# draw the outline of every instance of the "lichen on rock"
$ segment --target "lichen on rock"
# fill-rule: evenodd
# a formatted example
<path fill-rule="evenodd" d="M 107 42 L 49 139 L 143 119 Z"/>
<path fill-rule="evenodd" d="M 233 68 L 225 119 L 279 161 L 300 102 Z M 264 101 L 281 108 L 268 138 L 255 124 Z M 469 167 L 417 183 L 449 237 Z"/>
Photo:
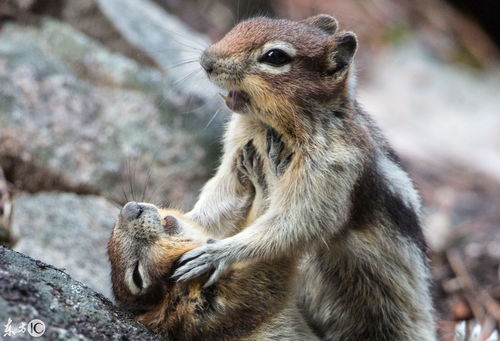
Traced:
<path fill-rule="evenodd" d="M 44 338 L 48 340 L 162 340 L 144 326 L 127 314 L 115 308 L 111 302 L 103 296 L 93 291 L 81 283 L 74 280 L 64 272 L 50 265 L 32 259 L 15 251 L 0 246 L 0 323 L 2 327 L 7 324 L 10 318 L 14 333 L 21 322 L 28 323 L 35 318 L 44 322 L 45 326 Z M 31 336 L 27 332 L 16 334 L 13 339 L 32 340 Z"/>

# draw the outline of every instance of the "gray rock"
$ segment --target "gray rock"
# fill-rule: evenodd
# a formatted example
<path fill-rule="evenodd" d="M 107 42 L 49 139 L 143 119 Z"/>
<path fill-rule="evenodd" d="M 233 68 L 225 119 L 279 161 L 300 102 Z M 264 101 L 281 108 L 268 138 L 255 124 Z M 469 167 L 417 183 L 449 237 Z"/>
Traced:
<path fill-rule="evenodd" d="M 31 191 L 50 189 L 102 194 L 124 202 L 122 191 L 135 192 L 135 198 L 139 197 L 148 182 L 157 195 L 148 195 L 147 200 L 165 199 L 185 207 L 194 201 L 195 192 L 206 179 L 216 161 L 219 147 L 216 141 L 222 128 L 217 124 L 207 125 L 211 117 L 209 113 L 183 114 L 189 99 L 172 87 L 172 80 L 157 70 L 141 66 L 129 59 L 109 52 L 103 46 L 68 26 L 54 21 L 44 21 L 40 28 L 5 25 L 0 34 L 0 134 L 0 162 L 6 171 L 15 175 L 15 186 Z"/>
<path fill-rule="evenodd" d="M 500 145 L 498 141 L 498 127 L 500 127 L 500 97 L 497 92 L 500 87 L 500 67 L 491 68 L 486 71 L 476 71 L 457 65 L 442 63 L 426 52 L 426 47 L 416 41 L 411 41 L 397 49 L 389 50 L 370 61 L 370 76 L 359 89 L 361 103 L 373 114 L 400 154 L 415 163 L 438 167 L 449 165 L 460 166 L 483 173 L 500 181 Z"/>
<path fill-rule="evenodd" d="M 196 121 L 208 122 L 202 129 L 198 129 L 198 133 L 209 145 L 213 143 L 213 135 L 207 135 L 207 126 L 221 127 L 230 111 L 222 103 L 218 94 L 221 91 L 210 82 L 199 64 L 199 58 L 204 49 L 211 44 L 209 39 L 205 36 L 192 30 L 177 17 L 166 12 L 160 6 L 149 0 L 95 0 L 102 12 L 121 34 L 123 39 L 142 51 L 166 72 L 172 81 L 176 90 L 185 96 L 189 97 L 187 110 Z M 206 121 L 205 114 L 209 112 L 210 120 Z"/>
<path fill-rule="evenodd" d="M 14 199 L 14 204 L 12 233 L 15 240 L 14 249 L 31 257 L 53 265 L 66 271 L 74 278 L 80 281 L 109 298 L 112 297 L 111 291 L 110 268 L 106 250 L 107 242 L 119 211 L 115 206 L 105 199 L 97 196 L 80 196 L 70 193 L 42 193 L 33 195 L 25 194 Z"/>
<path fill-rule="evenodd" d="M 210 43 L 207 37 L 193 31 L 176 17 L 164 11 L 160 6 L 149 0 L 96 0 L 102 11 L 129 42 L 143 50 L 175 80 L 183 91 L 195 92 L 197 96 L 204 98 L 207 103 L 211 103 L 217 99 L 217 90 L 203 74 L 198 59 L 202 52 Z"/>
<path fill-rule="evenodd" d="M 116 308 L 106 298 L 74 280 L 64 272 L 44 263 L 35 260 L 4 247 L 0 247 L 0 323 L 2 328 L 1 332 L 3 337 L 6 324 L 11 321 L 12 331 L 18 332 L 18 328 L 21 323 L 28 323 L 35 318 L 45 322 L 45 332 L 41 339 L 50 340 L 162 340 L 148 330 L 144 326 Z M 5 340 L 33 340 L 26 330 L 14 336 L 5 336 Z"/>
<path fill-rule="evenodd" d="M 66 0 L 52 1 L 48 3 L 44 0 L 36 0 L 35 3 L 39 8 L 42 2 L 48 9 L 42 13 L 46 15 L 47 11 L 51 10 L 55 7 L 59 9 L 59 15 L 52 14 L 51 17 L 55 17 L 59 20 L 69 24 L 74 28 L 92 38 L 100 42 L 112 51 L 120 54 L 137 61 L 142 65 L 157 66 L 157 64 L 144 52 L 127 41 L 108 18 L 103 14 L 98 5 L 96 0 L 77 0 L 79 1 Z"/>

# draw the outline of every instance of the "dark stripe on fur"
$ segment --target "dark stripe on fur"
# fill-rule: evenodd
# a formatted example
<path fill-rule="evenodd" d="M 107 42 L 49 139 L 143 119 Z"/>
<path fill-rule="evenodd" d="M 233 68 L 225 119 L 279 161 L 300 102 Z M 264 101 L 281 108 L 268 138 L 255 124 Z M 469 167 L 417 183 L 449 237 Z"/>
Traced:
<path fill-rule="evenodd" d="M 353 192 L 353 207 L 351 213 L 351 226 L 355 228 L 364 228 L 373 225 L 378 220 L 377 213 L 381 216 L 389 217 L 391 223 L 391 227 L 397 229 L 403 236 L 408 238 L 418 245 L 421 250 L 425 254 L 427 248 L 417 214 L 414 210 L 406 205 L 400 196 L 391 192 L 385 179 L 376 169 L 374 162 L 366 167 L 364 172 L 357 182 Z"/>
<path fill-rule="evenodd" d="M 343 335 L 336 335 L 335 340 L 357 341 L 361 340 L 384 341 L 405 340 L 404 332 L 405 328 L 398 320 L 401 312 L 397 307 L 408 306 L 409 302 L 401 301 L 405 298 L 394 295 L 393 284 L 376 272 L 376 267 L 359 259 L 349 258 L 342 259 L 332 265 L 328 260 L 328 255 L 319 253 L 316 259 L 325 278 L 331 282 L 335 292 L 335 304 L 348 316 L 347 318 L 354 327 L 344 331 Z M 324 326 L 311 325 L 314 330 L 327 330 L 339 323 L 333 314 L 326 322 Z M 323 334 L 321 339 L 328 340 Z M 338 328 L 339 334 L 342 329 Z"/>

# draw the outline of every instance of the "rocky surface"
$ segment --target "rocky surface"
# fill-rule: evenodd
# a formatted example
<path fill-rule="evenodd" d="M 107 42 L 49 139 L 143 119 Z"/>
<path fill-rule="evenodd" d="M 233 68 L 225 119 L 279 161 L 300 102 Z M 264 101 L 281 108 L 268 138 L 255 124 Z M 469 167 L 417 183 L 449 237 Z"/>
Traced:
<path fill-rule="evenodd" d="M 218 149 L 217 140 L 221 128 L 216 125 L 206 126 L 211 117 L 207 114 L 205 120 L 181 113 L 187 97 L 176 95 L 170 79 L 156 70 L 142 66 L 122 56 L 108 52 L 104 47 L 68 26 L 52 21 L 45 21 L 40 28 L 5 25 L 0 33 L 0 80 L 4 85 L 0 90 L 0 161 L 7 174 L 17 187 L 31 191 L 54 189 L 100 194 L 123 201 L 123 188 L 140 196 L 147 184 L 156 191 L 156 197 L 147 198 L 168 200 L 180 206 L 192 203 L 197 190 L 212 169 Z"/>
<path fill-rule="evenodd" d="M 137 8 L 126 7 L 123 18 L 115 14 L 117 3 L 106 10 L 112 20 L 121 20 L 117 30 L 95 1 L 87 0 L 78 3 L 59 1 L 61 8 L 54 11 L 37 1 L 29 1 L 14 22 L 2 22 L 0 13 L 0 108 L 0 164 L 6 179 L 0 179 L 2 231 L 1 242 L 29 256 L 61 268 L 99 294 L 72 280 L 63 272 L 5 249 L 0 252 L 0 322 L 4 327 L 10 317 L 13 327 L 37 317 L 47 324 L 46 339 L 154 339 L 144 328 L 116 310 L 104 297 L 111 297 L 106 244 L 118 211 L 113 202 L 122 203 L 133 198 L 187 208 L 193 203 L 198 190 L 207 178 L 217 161 L 222 114 L 212 119 L 219 99 L 208 96 L 209 86 L 189 79 L 191 86 L 185 85 L 194 64 L 174 66 L 181 61 L 172 59 L 178 46 L 168 46 L 176 39 L 147 40 L 149 48 L 139 56 L 133 55 L 145 46 L 129 49 L 137 39 L 126 34 L 140 16 L 160 16 L 156 19 L 144 19 L 154 24 L 141 28 L 141 35 L 159 38 L 169 30 L 182 30 L 182 34 L 204 38 L 183 27 L 177 19 L 147 8 L 149 2 L 136 2 Z M 165 49 L 166 58 L 152 59 L 155 50 Z M 49 15 L 67 22 L 50 19 L 43 15 Z M 95 40 L 76 29 L 89 33 Z"/>
<path fill-rule="evenodd" d="M 121 34 L 122 38 L 152 59 L 167 75 L 172 80 L 171 87 L 176 98 L 181 93 L 185 99 L 185 109 L 179 113 L 184 123 L 191 131 L 195 131 L 199 139 L 206 142 L 210 147 L 206 150 L 210 152 L 214 145 L 214 131 L 219 132 L 227 116 L 228 111 L 218 95 L 219 90 L 208 80 L 199 64 L 199 58 L 202 52 L 210 43 L 207 37 L 190 29 L 187 25 L 176 17 L 168 13 L 152 1 L 148 0 L 95 0 L 101 11 L 101 15 L 107 18 Z"/>
<path fill-rule="evenodd" d="M 14 203 L 12 233 L 14 240 L 14 249 L 31 257 L 63 269 L 74 278 L 80 281 L 111 299 L 111 291 L 110 268 L 106 250 L 107 243 L 113 226 L 119 212 L 117 208 L 104 198 L 90 195 L 78 195 L 71 193 L 41 193 L 32 195 L 26 194 L 16 197 Z"/>
<path fill-rule="evenodd" d="M 194 93 L 199 97 L 205 99 L 205 103 L 211 103 L 216 97 L 217 91 L 212 83 L 202 74 L 198 59 L 202 52 L 210 43 L 206 37 L 190 29 L 176 17 L 164 11 L 152 1 L 146 0 L 141 1 L 133 0 L 97 0 L 102 12 L 113 22 L 116 27 L 128 41 L 147 53 L 165 71 L 175 79 L 180 89 Z"/>
<path fill-rule="evenodd" d="M 424 46 L 415 40 L 402 47 L 389 50 L 372 60 L 369 77 L 360 87 L 360 100 L 366 109 L 375 116 L 389 138 L 402 154 L 411 160 L 437 165 L 444 163 L 465 166 L 470 169 L 481 172 L 500 181 L 500 146 L 498 142 L 498 127 L 500 127 L 500 97 L 496 95 L 500 86 L 500 68 L 493 68 L 485 72 L 457 65 L 453 66 L 442 63 L 426 51 Z"/>
<path fill-rule="evenodd" d="M 21 323 L 27 324 L 34 319 L 39 319 L 45 323 L 45 332 L 41 339 L 50 340 L 161 340 L 142 325 L 126 314 L 118 310 L 106 298 L 90 289 L 81 283 L 74 280 L 64 272 L 42 262 L 38 261 L 6 248 L 0 247 L 0 323 L 2 327 L 2 337 L 10 318 L 11 331 L 17 335 L 5 336 L 5 340 L 33 340 L 27 331 L 21 334 L 19 328 Z"/>

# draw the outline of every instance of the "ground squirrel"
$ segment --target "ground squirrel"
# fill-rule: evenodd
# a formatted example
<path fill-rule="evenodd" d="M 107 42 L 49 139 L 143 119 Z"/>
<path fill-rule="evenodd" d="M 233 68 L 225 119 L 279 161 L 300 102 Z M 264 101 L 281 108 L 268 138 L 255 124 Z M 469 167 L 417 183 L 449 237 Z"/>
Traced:
<path fill-rule="evenodd" d="M 119 306 L 133 313 L 142 323 L 169 340 L 316 340 L 315 336 L 306 323 L 295 303 L 296 299 L 295 291 L 297 258 L 285 257 L 271 261 L 246 262 L 237 264 L 213 286 L 202 289 L 203 279 L 195 280 L 185 284 L 176 283 L 169 278 L 175 262 L 184 252 L 213 241 L 197 225 L 184 217 L 181 212 L 169 209 L 159 209 L 151 204 L 131 202 L 123 206 L 109 242 L 108 252 L 111 263 L 113 291 Z"/>
<path fill-rule="evenodd" d="M 236 262 L 252 259 L 267 261 L 294 254 L 302 255 L 299 306 L 311 327 L 325 340 L 435 340 L 432 303 L 429 292 L 429 272 L 420 222 L 420 198 L 398 158 L 369 116 L 363 112 L 355 98 L 352 62 L 358 43 L 354 33 L 337 31 L 337 21 L 329 15 L 319 15 L 298 22 L 265 18 L 254 18 L 238 24 L 221 40 L 205 50 L 200 62 L 213 82 L 229 92 L 225 99 L 227 106 L 234 112 L 226 130 L 223 158 L 215 176 L 205 185 L 197 203 L 187 215 L 221 240 L 183 254 L 173 278 L 184 282 L 214 269 L 205 285 L 211 285 Z M 238 156 L 249 142 L 263 158 L 264 181 L 253 181 L 253 191 L 238 180 Z M 279 137 L 284 141 L 284 150 L 266 151 L 266 141 Z M 244 227 L 248 215 L 253 216 Z"/>

